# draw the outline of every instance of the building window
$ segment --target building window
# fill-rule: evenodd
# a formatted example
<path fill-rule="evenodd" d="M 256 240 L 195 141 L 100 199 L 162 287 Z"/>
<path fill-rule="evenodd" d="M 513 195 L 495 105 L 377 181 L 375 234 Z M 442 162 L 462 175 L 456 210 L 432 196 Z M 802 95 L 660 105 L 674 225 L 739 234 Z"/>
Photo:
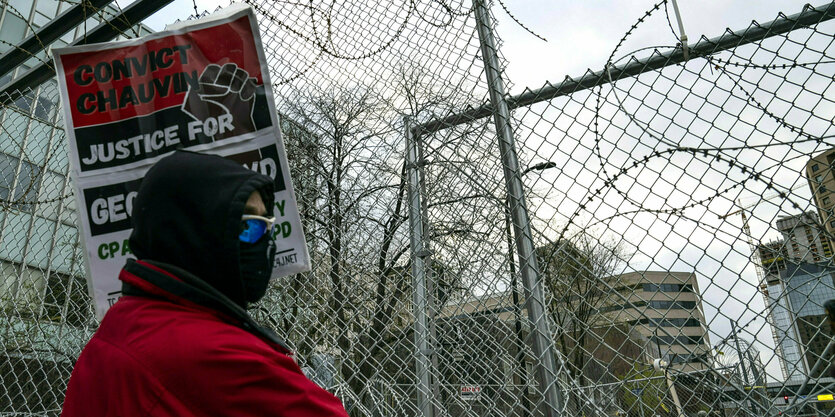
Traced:
<path fill-rule="evenodd" d="M 20 203 L 19 208 L 24 211 L 31 211 L 33 205 L 36 201 L 41 181 L 40 180 L 42 174 L 40 167 L 25 161 L 21 161 L 21 168 L 18 177 L 18 179 L 14 194 L 14 200 Z"/>
<path fill-rule="evenodd" d="M 672 301 L 658 300 L 654 300 L 649 302 L 650 307 L 657 309 L 693 309 L 697 306 L 695 301 Z"/>
<path fill-rule="evenodd" d="M 817 172 L 819 169 L 819 165 L 817 164 L 813 164 L 811 168 L 812 172 Z"/>
<path fill-rule="evenodd" d="M 9 11 L 6 12 L 3 23 L 0 29 L 0 40 L 5 41 L 6 42 L 0 42 L 0 51 L 4 52 L 11 48 L 11 45 L 15 45 L 21 41 L 25 36 L 26 28 L 26 21 L 16 14 Z"/>
<path fill-rule="evenodd" d="M 695 318 L 669 318 L 671 319 L 663 318 L 645 318 L 647 317 L 629 322 L 629 324 L 649 324 L 658 327 L 675 327 L 679 328 L 684 327 L 700 327 L 701 325 L 700 321 Z"/>
<path fill-rule="evenodd" d="M 676 364 L 691 363 L 706 363 L 707 359 L 705 354 L 673 354 L 672 358 L 670 359 L 670 363 Z"/>
<path fill-rule="evenodd" d="M 6 154 L 0 153 L 0 200 L 5 201 L 10 207 L 25 211 L 31 211 L 32 205 L 36 200 L 41 182 L 40 179 L 42 175 L 40 167 Z M 16 174 L 18 163 L 22 164 L 20 167 L 20 172 Z M 12 195 L 12 188 L 14 191 Z"/>
<path fill-rule="evenodd" d="M 68 275 L 52 272 L 48 278 L 44 301 L 44 319 L 57 322 L 64 322 L 72 326 L 81 327 L 88 323 L 92 316 L 90 308 L 91 301 L 87 291 L 86 281 L 83 277 L 75 275 Z"/>
<path fill-rule="evenodd" d="M 647 306 L 647 301 L 636 301 L 638 302 L 622 304 L 603 307 L 597 310 L 598 313 L 606 313 L 614 311 L 620 311 L 628 309 L 633 309 Z"/>
<path fill-rule="evenodd" d="M 666 345 L 682 345 L 703 344 L 703 336 L 691 336 L 687 335 L 673 336 L 660 336 L 651 336 L 649 339 L 651 343 Z"/>
<path fill-rule="evenodd" d="M 54 17 L 57 13 L 59 2 L 56 0 L 37 0 L 36 7 L 37 11 L 44 14 L 48 17 Z"/>
<path fill-rule="evenodd" d="M 826 196 L 828 197 L 824 197 L 822 200 L 823 205 L 829 205 L 830 203 L 830 197 Z"/>
<path fill-rule="evenodd" d="M 35 104 L 35 110 L 34 112 L 35 116 L 43 120 L 49 121 L 53 108 L 57 105 L 53 100 L 48 99 L 42 94 L 37 100 Z"/>
<path fill-rule="evenodd" d="M 644 283 L 643 286 L 643 291 L 648 292 L 693 292 L 693 288 L 691 284 L 666 284 Z"/>
<path fill-rule="evenodd" d="M 18 159 L 5 154 L 0 153 L 0 200 L 5 201 L 9 200 L 17 166 Z"/>
<path fill-rule="evenodd" d="M 18 98 L 14 101 L 14 105 L 19 109 L 21 113 L 28 116 L 30 113 L 33 104 L 34 98 L 31 93 L 27 93 Z"/>

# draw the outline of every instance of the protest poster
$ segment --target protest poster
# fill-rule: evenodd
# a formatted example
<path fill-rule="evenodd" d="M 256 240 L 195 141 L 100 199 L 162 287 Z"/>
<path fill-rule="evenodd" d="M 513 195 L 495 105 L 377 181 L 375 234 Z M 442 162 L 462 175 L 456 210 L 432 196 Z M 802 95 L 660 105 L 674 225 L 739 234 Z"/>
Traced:
<path fill-rule="evenodd" d="M 122 288 L 117 276 L 131 253 L 128 244 L 131 228 L 132 203 L 145 172 L 157 161 L 179 148 L 226 157 L 275 179 L 275 207 L 276 227 L 273 231 L 277 252 L 273 278 L 308 270 L 310 262 L 290 177 L 266 62 L 254 14 L 249 7 L 236 5 L 203 19 L 178 24 L 175 28 L 131 40 L 63 48 L 53 50 L 66 130 L 89 288 L 99 319 L 119 297 Z"/>

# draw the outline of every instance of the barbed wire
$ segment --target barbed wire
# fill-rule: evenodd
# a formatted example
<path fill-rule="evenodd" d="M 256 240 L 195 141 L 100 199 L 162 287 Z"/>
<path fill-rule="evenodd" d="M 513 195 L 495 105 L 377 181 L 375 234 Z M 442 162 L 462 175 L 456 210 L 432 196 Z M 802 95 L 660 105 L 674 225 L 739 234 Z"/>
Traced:
<path fill-rule="evenodd" d="M 478 37 L 470 19 L 474 9 L 444 0 L 411 1 L 391 6 L 341 5 L 336 2 L 245 0 L 258 12 L 265 47 L 286 45 L 304 51 L 286 58 L 286 76 L 274 82 L 276 102 L 296 106 L 280 119 L 314 267 L 273 287 L 256 314 L 277 331 L 288 334 L 307 373 L 328 369 L 327 387 L 338 394 L 352 415 L 416 415 L 415 323 L 406 186 L 406 170 L 418 166 L 424 171 L 427 262 L 433 302 L 429 316 L 431 377 L 441 394 L 426 394 L 444 414 L 532 415 L 544 405 L 532 367 L 541 363 L 530 345 L 536 319 L 551 323 L 560 385 L 569 415 L 696 414 L 695 407 L 745 407 L 754 394 L 745 391 L 732 370 L 715 379 L 714 352 L 737 335 L 766 333 L 769 310 L 756 304 L 759 284 L 744 274 L 753 259 L 742 247 L 745 229 L 728 218 L 745 193 L 775 192 L 780 201 L 758 210 L 757 220 L 768 221 L 762 213 L 810 210 L 778 172 L 796 173 L 813 151 L 835 147 L 835 136 L 827 126 L 806 124 L 804 116 L 829 117 L 806 103 L 830 103 L 826 89 L 794 76 L 810 72 L 827 77 L 832 73 L 827 50 L 804 44 L 802 55 L 761 42 L 747 43 L 774 60 L 764 62 L 759 54 L 738 58 L 739 44 L 728 56 L 718 53 L 637 76 L 614 78 L 610 71 L 639 54 L 679 48 L 663 30 L 653 46 L 627 47 L 649 23 L 665 24 L 656 11 L 663 7 L 670 33 L 676 37 L 666 0 L 654 4 L 629 28 L 608 57 L 595 87 L 540 101 L 545 108 L 517 107 L 515 132 L 526 173 L 537 167 L 528 160 L 563 161 L 553 183 L 542 177 L 522 193 L 531 196 L 534 249 L 549 316 L 529 317 L 530 295 L 517 293 L 524 263 L 511 242 L 519 229 L 508 216 L 503 164 L 495 148 L 496 128 L 488 116 L 426 134 L 424 161 L 408 168 L 403 160 L 404 127 L 398 120 L 407 113 L 389 77 L 411 63 L 431 62 L 413 69 L 431 80 L 431 105 L 408 105 L 413 112 L 448 114 L 486 96 Z M 52 323 L 84 344 L 96 325 L 71 323 L 66 311 L 91 305 L 88 298 L 71 298 L 70 279 L 46 274 L 83 275 L 78 233 L 69 230 L 79 211 L 67 204 L 74 196 L 65 161 L 55 161 L 66 144 L 54 120 L 22 104 L 6 106 L 5 120 L 23 118 L 27 123 L 2 127 L 13 130 L 4 152 L 19 153 L 18 168 L 7 187 L 0 183 L 0 211 L 31 214 L 0 217 L 0 240 L 19 245 L 20 259 L 1 260 L 16 286 L 2 295 L 20 306 L 0 308 L 0 319 L 46 323 L 32 331 L 13 329 L 24 344 L 47 335 Z M 342 129 L 351 133 L 336 139 L 329 128 L 316 125 L 316 102 L 331 98 L 336 109 L 355 93 L 345 80 L 377 80 L 384 88 L 368 87 L 377 100 L 369 106 L 368 118 Z M 622 262 L 604 275 L 582 263 L 597 252 L 570 253 L 564 245 L 554 257 L 539 254 L 586 236 L 592 249 L 612 253 Z M 637 288 L 653 272 L 667 274 L 659 283 L 692 282 L 695 307 L 648 304 L 677 296 L 667 289 Z M 782 91 L 756 79 L 764 70 L 806 89 L 812 99 L 787 99 L 786 106 L 804 113 L 792 116 L 768 100 Z M 646 363 L 657 356 L 681 361 L 685 354 L 704 361 L 706 367 L 694 371 L 684 362 L 661 375 Z M 461 383 L 482 386 L 487 394 L 470 400 L 457 396 Z M 33 415 L 61 401 L 34 392 L 47 406 L 37 409 L 28 402 L 18 408 Z M 27 368 L 4 379 L 13 388 L 28 386 Z M 679 391 L 684 409 L 674 409 L 667 377 Z M 55 344 L 56 353 L 71 361 L 78 353 Z M 624 312 L 635 299 L 648 303 L 647 309 Z M 743 323 L 727 335 L 722 317 Z M 754 340 L 773 355 L 780 353 L 768 340 Z M 698 327 L 685 323 L 675 307 L 700 322 Z M 625 251 L 610 248 L 605 235 L 612 234 Z M 649 324 L 617 321 L 632 313 Z M 749 111 L 757 118 L 752 127 L 738 112 Z M 333 156 L 346 150 L 352 152 L 341 166 Z M 23 350 L 36 359 L 48 357 L 47 351 Z M 499 1 L 514 23 L 530 30 Z M 47 166 L 31 149 L 46 150 Z M 329 176 L 343 168 L 343 184 Z M 54 378 L 55 384 L 66 383 L 68 371 Z M 350 91 L 345 96 L 321 94 L 342 89 Z M 828 26 L 815 29 L 830 40 Z M 26 286 L 43 272 L 43 283 Z M 682 264 L 694 278 L 679 276 Z M 703 92 L 718 88 L 719 99 Z M 579 307 L 593 307 L 592 319 Z M 718 107 L 702 114 L 706 102 Z M 334 202 L 335 189 L 345 199 Z M 336 287 L 346 298 L 336 300 Z M 540 196 L 543 181 L 550 187 Z"/>
<path fill-rule="evenodd" d="M 609 185 L 614 183 L 615 178 L 611 179 L 604 163 L 605 159 L 600 150 L 600 143 L 602 139 L 599 133 L 600 104 L 602 86 L 600 86 L 596 95 L 595 113 L 592 126 L 595 137 L 594 151 L 606 180 L 603 187 L 595 190 L 594 195 L 600 195 Z M 611 91 L 615 97 L 619 111 L 627 116 L 632 122 L 641 127 L 642 132 L 660 143 L 664 143 L 671 147 L 671 151 L 699 152 L 679 147 L 674 143 L 666 141 L 662 134 L 653 134 L 648 125 L 643 124 L 630 112 L 626 110 L 617 94 L 614 80 L 609 76 L 609 82 L 612 87 Z M 824 140 L 806 133 L 802 128 L 792 125 L 783 118 L 777 116 L 769 111 L 744 88 L 737 81 L 732 84 L 740 89 L 748 101 L 782 126 L 799 135 L 820 143 Z M 678 209 L 661 210 L 642 207 L 642 203 L 630 197 L 623 191 L 613 187 L 614 191 L 618 193 L 623 199 L 638 207 L 640 212 L 672 215 L 683 209 L 703 205 L 719 197 L 723 193 L 718 193 L 706 199 Z M 616 63 L 612 60 L 618 49 L 635 30 L 663 4 L 672 35 L 677 36 L 669 20 L 668 10 L 666 6 L 667 0 L 656 4 L 643 15 L 625 34 L 618 43 L 611 55 L 606 65 L 607 69 Z M 720 69 L 726 76 L 735 75 L 737 79 L 742 79 L 741 74 L 733 74 L 712 61 L 712 56 L 704 57 L 713 68 Z M 584 203 L 569 220 L 560 234 L 561 238 L 573 222 L 574 219 L 586 205 Z M 794 67 L 808 67 L 817 65 L 820 63 L 797 63 Z M 645 164 L 651 158 L 662 155 L 656 154 L 644 158 L 640 164 Z M 743 165 L 740 169 L 742 173 L 754 170 Z M 758 173 L 743 181 L 750 179 L 758 180 L 762 176 Z M 733 159 L 728 159 L 729 165 L 734 166 Z M 627 54 L 619 59 L 633 56 L 633 54 Z M 622 176 L 625 172 L 619 172 L 615 177 Z M 593 202 L 591 195 L 586 204 Z M 778 142 L 773 145 L 784 145 L 784 142 Z M 798 143 L 799 141 L 793 140 L 789 143 Z M 717 156 L 717 160 L 721 162 L 722 158 Z M 766 187 L 771 187 L 770 183 L 766 183 Z M 635 51 L 646 50 L 646 47 Z M 800 209 L 793 201 L 795 208 Z M 823 61 L 822 63 L 828 63 L 831 61 Z M 756 66 L 762 68 L 762 64 Z"/>
<path fill-rule="evenodd" d="M 193 16 L 194 18 L 198 18 L 200 15 L 197 5 L 196 0 L 192 0 L 193 8 L 194 12 Z"/>
<path fill-rule="evenodd" d="M 619 40 L 611 53 L 607 59 L 604 69 L 608 70 L 613 63 L 613 60 L 618 51 L 632 33 L 656 11 L 659 9 L 662 4 L 666 5 L 667 0 L 663 0 L 655 4 L 642 15 L 624 34 Z M 600 101 L 602 97 L 601 93 L 603 86 L 598 86 L 598 93 L 596 97 L 595 111 L 595 115 L 593 119 L 593 131 L 595 138 L 594 152 L 598 159 L 599 165 L 606 180 L 610 179 L 606 168 L 599 144 L 601 139 L 599 129 L 599 114 L 601 107 Z M 611 75 L 607 73 L 611 82 Z"/>
<path fill-rule="evenodd" d="M 825 64 L 831 64 L 835 63 L 835 60 L 830 60 L 814 62 L 807 62 L 801 63 L 797 62 L 793 62 L 781 64 L 759 64 L 739 62 L 727 60 L 713 56 L 706 57 L 710 62 L 716 64 L 715 69 L 720 69 L 719 65 L 727 66 L 729 65 L 734 67 L 760 69 L 791 69 L 801 67 L 807 68 Z"/>
<path fill-rule="evenodd" d="M 783 127 L 787 128 L 790 132 L 795 133 L 799 136 L 808 137 L 806 138 L 814 139 L 814 137 L 806 132 L 800 127 L 792 125 L 783 118 L 776 115 L 770 111 L 761 103 L 748 90 L 744 88 L 738 80 L 742 79 L 741 74 L 733 74 L 722 65 L 714 64 L 714 68 L 718 69 L 722 74 L 731 78 L 730 75 L 736 76 L 733 85 L 742 91 L 745 96 L 747 101 Z M 711 57 L 706 57 L 706 60 L 712 64 Z"/>
<path fill-rule="evenodd" d="M 40 200 L 30 201 L 25 200 L 26 191 L 21 198 L 15 199 L 8 199 L 0 198 L 0 207 L 9 209 L 13 209 L 20 205 L 31 205 L 33 206 L 58 202 L 74 197 L 74 195 L 70 193 L 62 196 L 53 198 Z"/>
<path fill-rule="evenodd" d="M 529 28 L 525 25 L 512 13 L 508 9 L 503 0 L 497 0 L 500 5 L 505 12 L 516 24 L 522 28 L 527 32 L 532 35 L 541 40 L 547 42 L 546 38 L 538 34 Z"/>

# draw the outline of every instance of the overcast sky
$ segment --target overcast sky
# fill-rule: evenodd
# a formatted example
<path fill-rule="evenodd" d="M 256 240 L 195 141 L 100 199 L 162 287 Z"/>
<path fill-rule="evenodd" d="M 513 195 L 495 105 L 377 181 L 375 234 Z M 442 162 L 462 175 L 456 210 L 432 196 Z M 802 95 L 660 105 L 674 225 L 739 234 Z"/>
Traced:
<path fill-rule="evenodd" d="M 511 20 L 496 1 L 492 9 L 500 26 L 500 35 L 504 43 L 500 49 L 508 62 L 508 76 L 516 88 L 541 86 L 546 81 L 560 81 L 567 75 L 579 75 L 588 68 L 600 69 L 620 39 L 634 22 L 654 5 L 655 1 L 611 0 L 576 1 L 534 0 L 506 0 L 504 4 L 513 15 L 526 26 L 548 41 L 543 41 L 531 35 Z M 678 0 L 686 35 L 693 44 L 701 36 L 716 37 L 726 28 L 740 29 L 748 26 L 753 19 L 762 23 L 774 20 L 780 11 L 790 15 L 799 12 L 807 1 L 792 0 Z M 149 18 L 146 23 L 157 31 L 176 18 L 193 14 L 193 2 L 186 0 L 177 0 Z M 639 30 L 629 39 L 633 41 L 620 49 L 621 54 L 630 51 L 629 45 L 670 45 L 675 42 L 668 30 L 658 31 L 660 25 L 652 25 L 652 30 Z M 214 10 L 217 6 L 230 3 L 223 0 L 195 0 L 199 11 Z M 653 15 L 663 16 L 663 8 Z M 674 29 L 678 30 L 678 24 L 673 20 Z M 815 6 L 823 1 L 811 2 Z M 671 6 L 670 15 L 674 19 Z"/>
<path fill-rule="evenodd" d="M 501 36 L 505 43 L 501 51 L 508 61 L 507 72 L 517 89 L 523 86 L 538 87 L 546 81 L 561 81 L 565 75 L 579 76 L 588 68 L 599 70 L 624 34 L 644 13 L 654 5 L 655 1 L 609 0 L 578 1 L 530 0 L 509 0 L 505 2 L 510 12 L 529 28 L 548 40 L 544 42 L 532 36 L 513 22 L 497 3 L 492 9 L 500 24 Z M 709 38 L 719 36 L 727 27 L 737 31 L 748 26 L 753 19 L 761 23 L 773 21 L 780 10 L 789 15 L 799 12 L 807 1 L 787 0 L 679 0 L 678 4 L 689 43 L 694 43 L 703 35 Z M 654 45 L 673 45 L 676 40 L 665 26 L 652 21 L 642 26 L 630 37 L 630 42 L 619 49 L 619 56 L 639 47 Z M 679 31 L 671 6 L 670 13 L 674 28 Z M 653 13 L 653 19 L 663 16 L 664 9 Z"/>
<path fill-rule="evenodd" d="M 547 82 L 557 83 L 567 75 L 580 77 L 587 68 L 600 71 L 613 49 L 624 34 L 655 2 L 647 1 L 609 0 L 579 1 L 527 0 L 506 0 L 505 4 L 510 12 L 526 26 L 548 41 L 543 41 L 524 30 L 505 13 L 497 2 L 492 11 L 497 19 L 502 53 L 507 63 L 506 74 L 511 94 L 519 93 L 525 88 L 537 89 Z M 701 287 L 710 287 L 709 294 L 703 294 L 710 308 L 706 308 L 707 319 L 711 326 L 711 343 L 729 332 L 728 318 L 741 318 L 745 322 L 758 314 L 763 307 L 761 297 L 755 290 L 756 273 L 745 255 L 750 252 L 745 241 L 726 236 L 704 229 L 682 232 L 689 224 L 669 225 L 655 225 L 654 236 L 668 236 L 667 240 L 658 241 L 658 259 L 648 259 L 649 263 L 666 266 L 675 265 L 679 268 L 701 268 Z M 781 11 L 790 15 L 800 11 L 806 1 L 790 0 L 699 0 L 678 0 L 685 31 L 692 45 L 703 35 L 711 38 L 721 35 L 726 28 L 738 30 L 748 27 L 753 19 L 763 23 L 773 21 Z M 652 21 L 640 26 L 618 53 L 619 57 L 641 47 L 674 45 L 677 41 L 666 25 L 663 8 L 653 15 Z M 192 1 L 177 0 L 145 22 L 155 30 L 160 30 L 177 17 L 184 18 L 193 13 Z M 770 376 L 781 378 L 777 362 L 768 354 L 773 348 L 770 331 L 763 320 L 756 320 L 749 329 L 758 338 Z M 736 287 L 737 283 L 705 282 L 717 279 L 708 271 L 718 263 L 727 271 L 749 276 L 747 286 Z M 696 235 L 708 241 L 708 246 L 702 245 L 689 259 L 685 252 Z M 227 1 L 197 0 L 198 11 L 213 10 Z M 754 236 L 774 235 L 769 229 L 768 220 L 752 226 Z M 670 6 L 673 27 L 678 31 L 678 25 Z M 733 290 L 737 299 L 725 300 Z M 670 234 L 675 227 L 680 232 L 678 236 Z M 786 186 L 790 188 L 794 181 L 793 177 Z M 806 161 L 799 161 L 794 165 L 802 165 Z M 731 247 L 738 253 L 728 253 Z M 653 242 L 643 241 L 646 247 Z"/>

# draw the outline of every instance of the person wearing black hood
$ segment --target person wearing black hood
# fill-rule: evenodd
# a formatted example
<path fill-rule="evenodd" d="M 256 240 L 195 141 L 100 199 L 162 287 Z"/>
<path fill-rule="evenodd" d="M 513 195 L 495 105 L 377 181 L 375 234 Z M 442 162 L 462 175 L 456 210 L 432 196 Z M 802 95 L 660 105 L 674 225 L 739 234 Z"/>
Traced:
<path fill-rule="evenodd" d="M 307 379 L 291 357 L 291 352 L 274 332 L 257 324 L 246 312 L 247 305 L 263 298 L 269 283 L 275 251 L 270 234 L 273 220 L 267 210 L 273 206 L 273 180 L 224 158 L 179 150 L 156 163 L 146 174 L 133 204 L 130 248 L 138 260 L 129 260 L 119 275 L 124 295 L 112 306 L 73 367 L 61 416 L 348 416 L 339 399 Z"/>

